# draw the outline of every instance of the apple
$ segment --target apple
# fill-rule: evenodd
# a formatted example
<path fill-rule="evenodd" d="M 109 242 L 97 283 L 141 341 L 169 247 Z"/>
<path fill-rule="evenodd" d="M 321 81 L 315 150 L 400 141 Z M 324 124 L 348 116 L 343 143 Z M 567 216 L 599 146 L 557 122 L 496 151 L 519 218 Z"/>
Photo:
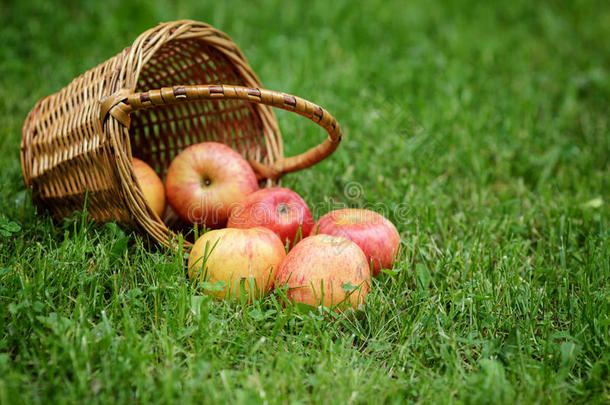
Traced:
<path fill-rule="evenodd" d="M 400 236 L 395 226 L 383 216 L 375 212 L 364 209 L 340 209 L 328 213 L 320 218 L 313 226 L 312 234 L 325 234 L 345 237 L 356 243 L 363 251 L 372 267 L 372 276 L 377 276 L 383 268 L 392 268 L 394 258 L 398 253 L 400 245 Z"/>
<path fill-rule="evenodd" d="M 339 309 L 346 307 L 356 308 L 363 303 L 370 288 L 370 270 L 366 257 L 360 248 L 347 238 L 327 235 L 316 235 L 307 237 L 298 243 L 288 254 L 280 266 L 276 286 L 288 286 L 287 295 L 292 302 L 307 304 L 314 306 L 322 305 Z"/>
<path fill-rule="evenodd" d="M 166 193 L 169 203 L 180 218 L 189 223 L 204 224 L 209 228 L 221 228 L 226 225 L 231 209 L 248 195 L 258 189 L 258 185 L 255 174 L 246 160 L 238 153 L 224 144 L 213 142 L 204 142 L 187 147 L 171 161 L 166 180 Z"/>
<path fill-rule="evenodd" d="M 228 228 L 210 231 L 201 236 L 195 243 L 189 255 L 188 268 L 189 278 L 210 282 L 211 289 L 204 291 L 219 298 L 230 298 L 237 299 L 243 294 L 250 299 L 259 298 L 272 290 L 280 264 L 286 256 L 284 247 L 278 236 L 274 232 L 262 227 L 246 229 Z"/>
<path fill-rule="evenodd" d="M 308 236 L 313 225 L 313 217 L 305 201 L 295 192 L 289 189 L 277 187 L 259 190 L 249 195 L 231 211 L 227 226 L 235 228 L 248 228 L 260 226 L 270 229 L 278 235 L 284 244 L 294 244 L 299 230 L 301 229 L 300 235 Z"/>
<path fill-rule="evenodd" d="M 151 208 L 161 219 L 165 210 L 166 202 L 165 189 L 162 181 L 153 169 L 145 162 L 137 158 L 132 158 L 133 166 L 136 178 L 145 198 Z"/>

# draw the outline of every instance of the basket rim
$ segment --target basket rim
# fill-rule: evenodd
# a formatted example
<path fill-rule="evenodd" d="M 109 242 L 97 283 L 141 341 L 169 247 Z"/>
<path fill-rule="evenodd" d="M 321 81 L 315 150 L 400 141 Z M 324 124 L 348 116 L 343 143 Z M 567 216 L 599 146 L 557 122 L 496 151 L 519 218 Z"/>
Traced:
<path fill-rule="evenodd" d="M 118 76 L 124 84 L 112 96 L 118 94 L 119 98 L 136 91 L 140 73 L 161 47 L 174 41 L 187 40 L 198 40 L 219 51 L 231 64 L 236 73 L 245 84 L 254 87 L 262 87 L 261 83 L 238 46 L 227 34 L 206 23 L 190 20 L 178 20 L 158 24 L 139 35 L 129 47 L 125 48 L 125 62 L 121 64 Z M 117 175 L 127 208 L 134 220 L 135 224 L 161 244 L 171 247 L 180 239 L 178 233 L 169 228 L 157 214 L 153 211 L 144 197 L 133 168 L 129 129 L 113 116 L 103 121 L 103 126 L 114 146 Z M 283 157 L 283 144 L 275 113 L 270 106 L 257 104 L 255 108 L 261 122 L 267 158 L 271 164 Z M 187 252 L 192 244 L 184 238 L 182 245 Z"/>

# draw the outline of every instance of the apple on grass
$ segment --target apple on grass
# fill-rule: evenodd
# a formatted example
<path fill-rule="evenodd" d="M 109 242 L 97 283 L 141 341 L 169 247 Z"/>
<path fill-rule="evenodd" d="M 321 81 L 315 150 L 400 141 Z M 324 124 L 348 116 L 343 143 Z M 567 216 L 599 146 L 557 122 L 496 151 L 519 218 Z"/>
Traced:
<path fill-rule="evenodd" d="M 246 160 L 238 153 L 226 145 L 215 142 L 204 142 L 187 147 L 171 161 L 166 180 L 166 193 L 169 203 L 180 218 L 189 223 L 203 224 L 209 228 L 221 228 L 226 225 L 231 209 L 248 195 L 258 189 L 258 185 L 255 174 Z"/>
<path fill-rule="evenodd" d="M 161 219 L 165 210 L 166 202 L 165 189 L 162 181 L 153 169 L 145 162 L 137 158 L 132 158 L 135 175 L 145 198 L 151 208 Z"/>
<path fill-rule="evenodd" d="M 219 298 L 239 299 L 242 295 L 251 300 L 261 297 L 273 289 L 277 273 L 281 262 L 286 256 L 284 247 L 278 236 L 270 230 L 260 227 L 241 229 L 228 228 L 210 231 L 201 236 L 194 245 L 190 253 L 188 264 L 188 272 L 189 278 L 207 282 L 208 288 L 204 287 L 204 291 Z"/>
<path fill-rule="evenodd" d="M 321 305 L 339 310 L 350 307 L 355 308 L 363 304 L 370 288 L 370 269 L 365 255 L 357 245 L 346 238 L 327 235 L 317 235 L 307 237 L 298 243 L 288 254 L 280 266 L 276 286 L 288 286 L 287 297 L 294 303 L 300 303 L 315 306 Z"/>
<path fill-rule="evenodd" d="M 289 189 L 277 187 L 259 190 L 249 195 L 231 211 L 227 226 L 234 228 L 248 228 L 260 226 L 270 229 L 277 234 L 285 245 L 293 245 L 297 239 L 309 235 L 313 224 L 313 217 L 305 201 L 295 192 Z"/>
<path fill-rule="evenodd" d="M 373 211 L 362 209 L 340 209 L 328 213 L 320 218 L 314 225 L 312 229 L 312 234 L 325 234 L 345 237 L 356 243 L 363 251 L 372 267 L 372 275 L 377 276 L 382 269 L 388 269 L 392 268 L 394 258 L 398 253 L 400 246 L 400 236 L 395 226 L 383 216 Z"/>

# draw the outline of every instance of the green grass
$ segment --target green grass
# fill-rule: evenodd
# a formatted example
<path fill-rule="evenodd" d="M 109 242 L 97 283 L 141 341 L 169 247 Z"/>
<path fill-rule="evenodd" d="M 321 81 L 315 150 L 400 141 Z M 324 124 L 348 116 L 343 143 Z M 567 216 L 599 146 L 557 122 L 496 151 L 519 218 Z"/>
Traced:
<path fill-rule="evenodd" d="M 0 2 L 0 189 L 0 403 L 192 403 L 407 403 L 610 402 L 610 7 L 605 1 L 539 2 L 412 1 L 408 2 L 373 0 L 365 2 L 201 1 L 154 3 L 150 1 L 52 2 L 39 0 Z M 44 212 L 36 213 L 24 189 L 19 161 L 21 126 L 29 109 L 44 95 L 56 92 L 74 77 L 119 52 L 141 32 L 159 22 L 181 18 L 203 20 L 228 33 L 238 43 L 266 87 L 293 93 L 323 105 L 339 119 L 346 138 L 334 156 L 312 169 L 285 177 L 284 185 L 295 189 L 321 214 L 336 206 L 372 207 L 385 212 L 401 232 L 404 249 L 394 274 L 374 280 L 365 315 L 360 319 L 303 314 L 279 308 L 272 297 L 249 305 L 214 301 L 192 289 L 186 278 L 182 257 L 164 252 L 138 235 L 112 224 L 94 226 L 80 216 L 56 225 Z M 323 133 L 304 119 L 282 112 L 279 117 L 288 156 L 321 141 Z"/>

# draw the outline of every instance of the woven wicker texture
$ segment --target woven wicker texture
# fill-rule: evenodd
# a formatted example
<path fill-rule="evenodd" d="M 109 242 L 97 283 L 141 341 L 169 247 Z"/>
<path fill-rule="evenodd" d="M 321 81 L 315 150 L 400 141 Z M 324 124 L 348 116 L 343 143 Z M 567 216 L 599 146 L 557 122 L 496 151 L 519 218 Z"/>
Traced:
<path fill-rule="evenodd" d="M 173 157 L 188 145 L 205 141 L 217 141 L 229 145 L 246 157 L 263 185 L 273 185 L 284 174 L 308 167 L 322 160 L 335 150 L 341 139 L 340 127 L 334 118 L 322 108 L 301 98 L 264 89 L 234 42 L 225 34 L 204 23 L 185 20 L 161 24 L 139 36 L 131 47 L 75 79 L 58 93 L 41 99 L 28 115 L 24 124 L 21 151 L 21 160 L 25 183 L 38 207 L 49 210 L 55 218 L 62 218 L 82 209 L 87 204 L 88 213 L 97 221 L 117 221 L 140 229 L 168 247 L 177 236 L 165 225 L 171 222 L 171 212 L 163 221 L 148 206 L 137 183 L 132 164 L 132 156 L 147 161 L 163 179 Z M 324 142 L 300 155 L 288 158 L 283 157 L 282 141 L 272 107 L 281 108 L 305 116 L 324 128 L 329 134 Z M 191 243 L 184 242 L 187 250 Z"/>

